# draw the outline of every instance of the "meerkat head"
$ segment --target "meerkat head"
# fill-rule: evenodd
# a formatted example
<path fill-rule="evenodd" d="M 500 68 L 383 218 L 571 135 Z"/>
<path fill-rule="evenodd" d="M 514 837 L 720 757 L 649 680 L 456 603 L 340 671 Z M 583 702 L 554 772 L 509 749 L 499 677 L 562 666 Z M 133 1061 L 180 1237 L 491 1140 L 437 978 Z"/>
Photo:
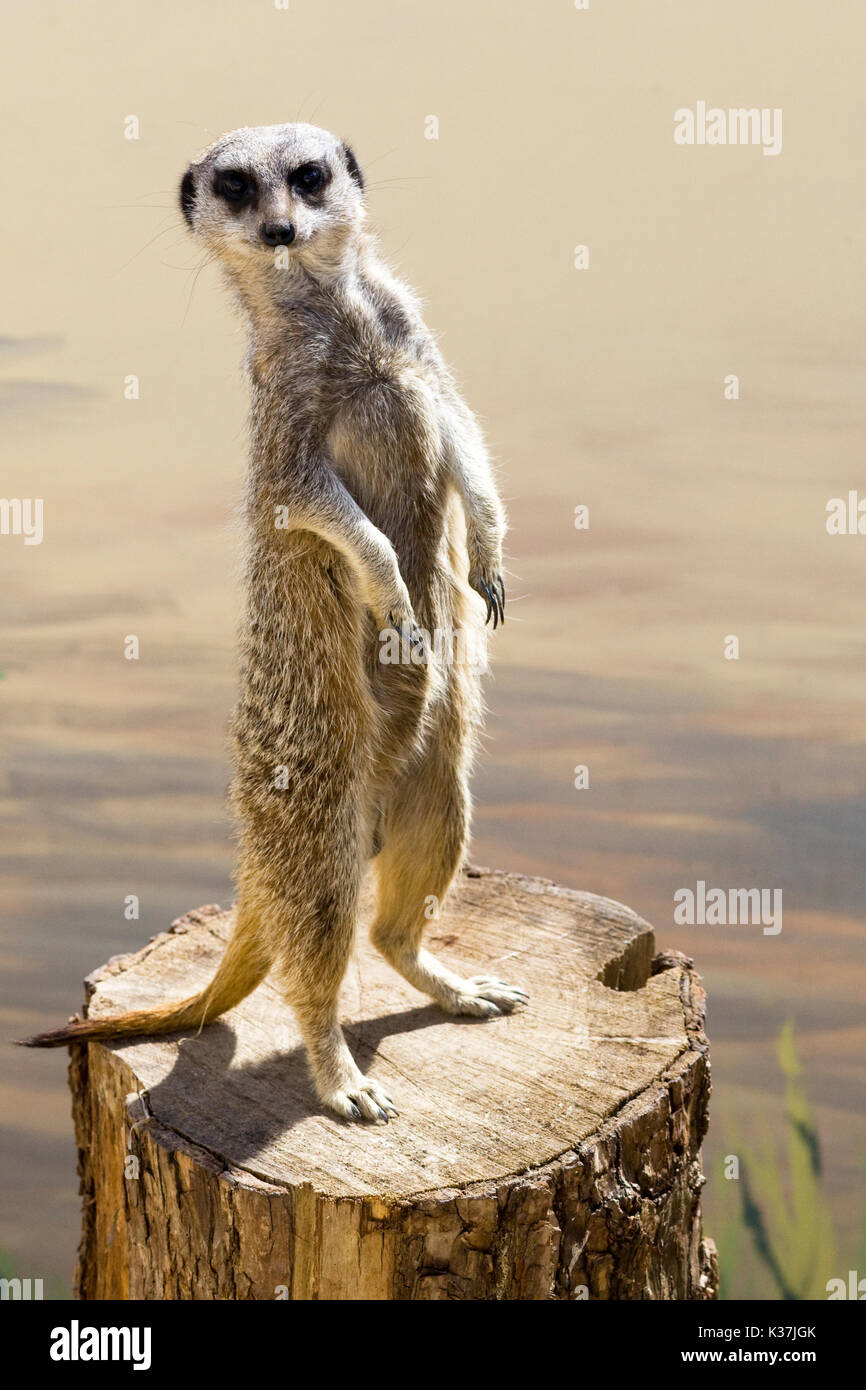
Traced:
<path fill-rule="evenodd" d="M 274 264 L 275 248 L 286 248 L 282 266 L 298 264 L 313 272 L 337 270 L 347 247 L 364 220 L 363 177 L 351 149 L 327 131 L 305 124 L 284 125 L 241 129 L 219 138 L 184 174 L 180 188 L 180 207 L 191 230 L 219 257 L 242 271 L 245 263 Z"/>

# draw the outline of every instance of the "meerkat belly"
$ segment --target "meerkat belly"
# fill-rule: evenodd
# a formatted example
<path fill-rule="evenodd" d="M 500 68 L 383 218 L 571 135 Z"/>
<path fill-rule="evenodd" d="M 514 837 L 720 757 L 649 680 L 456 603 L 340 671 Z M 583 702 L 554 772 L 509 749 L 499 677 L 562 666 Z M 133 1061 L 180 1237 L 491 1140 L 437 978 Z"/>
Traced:
<path fill-rule="evenodd" d="M 404 579 L 415 602 L 426 608 L 431 582 L 446 553 L 442 543 L 446 527 L 447 500 L 442 463 L 443 448 L 434 396 L 422 375 L 411 364 L 398 364 L 380 376 L 364 375 L 347 383 L 336 404 L 327 443 L 331 458 L 347 488 L 372 522 L 389 537 L 396 550 Z"/>
<path fill-rule="evenodd" d="M 280 547 L 256 544 L 248 561 L 248 611 L 242 634 L 240 690 L 232 727 L 235 755 L 234 804 L 245 822 L 273 826 L 276 835 L 285 817 L 297 817 L 307 805 L 315 815 L 330 796 L 337 797 L 365 767 L 380 718 L 364 669 L 365 619 L 347 592 L 348 579 L 327 545 L 306 532 L 286 537 Z"/>
<path fill-rule="evenodd" d="M 394 463 L 399 458 L 403 471 L 412 471 L 423 477 L 437 471 L 442 449 L 435 399 L 422 374 L 410 362 L 397 360 L 377 371 L 365 370 L 348 374 L 337 399 L 329 441 L 335 460 L 386 479 L 393 474 Z"/>

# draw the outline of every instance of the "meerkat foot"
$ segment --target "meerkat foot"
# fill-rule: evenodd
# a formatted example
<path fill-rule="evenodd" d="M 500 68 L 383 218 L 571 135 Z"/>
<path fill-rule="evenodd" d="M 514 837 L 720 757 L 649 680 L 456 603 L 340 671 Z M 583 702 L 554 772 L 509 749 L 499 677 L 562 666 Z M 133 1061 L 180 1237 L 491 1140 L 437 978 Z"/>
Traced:
<path fill-rule="evenodd" d="M 352 1121 L 368 1120 L 388 1123 L 391 1117 L 398 1117 L 399 1113 L 396 1109 L 392 1098 L 377 1084 L 359 1074 L 358 1078 L 347 1079 L 344 1087 L 322 1095 L 321 1099 L 324 1105 L 342 1118 Z"/>
<path fill-rule="evenodd" d="M 324 1106 L 342 1118 L 352 1121 L 377 1121 L 387 1123 L 391 1117 L 398 1115 L 393 1099 L 379 1083 L 363 1075 L 349 1050 L 334 1010 L 326 1005 L 325 1009 L 308 1007 L 295 1007 L 305 1040 L 317 1095 Z"/>
<path fill-rule="evenodd" d="M 529 997 L 526 991 L 491 976 L 481 975 L 462 981 L 458 990 L 448 989 L 440 999 L 441 1006 L 449 1013 L 482 1017 L 493 1017 L 513 1012 L 517 1006 L 527 1003 Z"/>
<path fill-rule="evenodd" d="M 465 979 L 449 970 L 424 949 L 411 953 L 390 947 L 388 942 L 374 933 L 374 941 L 395 969 L 416 988 L 432 997 L 445 1012 L 454 1015 L 470 1015 L 478 1017 L 494 1017 L 513 1012 L 516 1007 L 526 1003 L 529 997 L 526 991 L 486 973 Z"/>

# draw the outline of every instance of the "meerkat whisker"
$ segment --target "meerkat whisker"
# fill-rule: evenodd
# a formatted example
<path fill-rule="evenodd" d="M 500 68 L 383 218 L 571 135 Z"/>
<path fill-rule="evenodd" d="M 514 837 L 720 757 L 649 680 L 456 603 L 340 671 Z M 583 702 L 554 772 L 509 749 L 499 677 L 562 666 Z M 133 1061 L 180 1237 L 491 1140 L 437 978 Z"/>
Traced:
<path fill-rule="evenodd" d="M 126 261 L 118 267 L 118 272 L 126 268 L 161 237 L 171 232 L 179 231 L 182 227 L 182 223 L 175 221 L 153 234 L 146 243 Z M 166 247 L 160 250 L 172 249 Z"/>

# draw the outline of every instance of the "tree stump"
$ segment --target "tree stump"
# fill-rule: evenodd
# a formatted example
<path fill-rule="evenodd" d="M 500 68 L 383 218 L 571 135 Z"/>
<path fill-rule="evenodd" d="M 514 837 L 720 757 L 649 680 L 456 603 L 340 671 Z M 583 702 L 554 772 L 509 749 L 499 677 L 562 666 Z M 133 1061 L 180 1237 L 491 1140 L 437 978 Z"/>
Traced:
<path fill-rule="evenodd" d="M 292 1013 L 270 981 L 201 1034 L 73 1046 L 70 1074 L 84 1208 L 76 1290 L 83 1299 L 711 1299 L 717 1295 L 715 1250 L 701 1234 L 701 1141 L 706 1129 L 710 1083 L 701 986 L 689 960 L 678 953 L 656 955 L 650 926 L 621 904 L 535 879 L 469 868 L 425 939 L 453 969 L 502 974 L 531 991 L 529 1008 L 491 1021 L 448 1018 L 397 976 L 368 944 L 364 930 L 342 991 L 342 1016 L 354 1057 L 396 1097 L 400 1118 L 387 1125 L 348 1125 L 319 1111 Z M 95 1016 L 188 995 L 210 979 L 231 929 L 231 914 L 211 905 L 190 913 L 136 954 L 114 959 L 87 980 L 88 1012 Z"/>

